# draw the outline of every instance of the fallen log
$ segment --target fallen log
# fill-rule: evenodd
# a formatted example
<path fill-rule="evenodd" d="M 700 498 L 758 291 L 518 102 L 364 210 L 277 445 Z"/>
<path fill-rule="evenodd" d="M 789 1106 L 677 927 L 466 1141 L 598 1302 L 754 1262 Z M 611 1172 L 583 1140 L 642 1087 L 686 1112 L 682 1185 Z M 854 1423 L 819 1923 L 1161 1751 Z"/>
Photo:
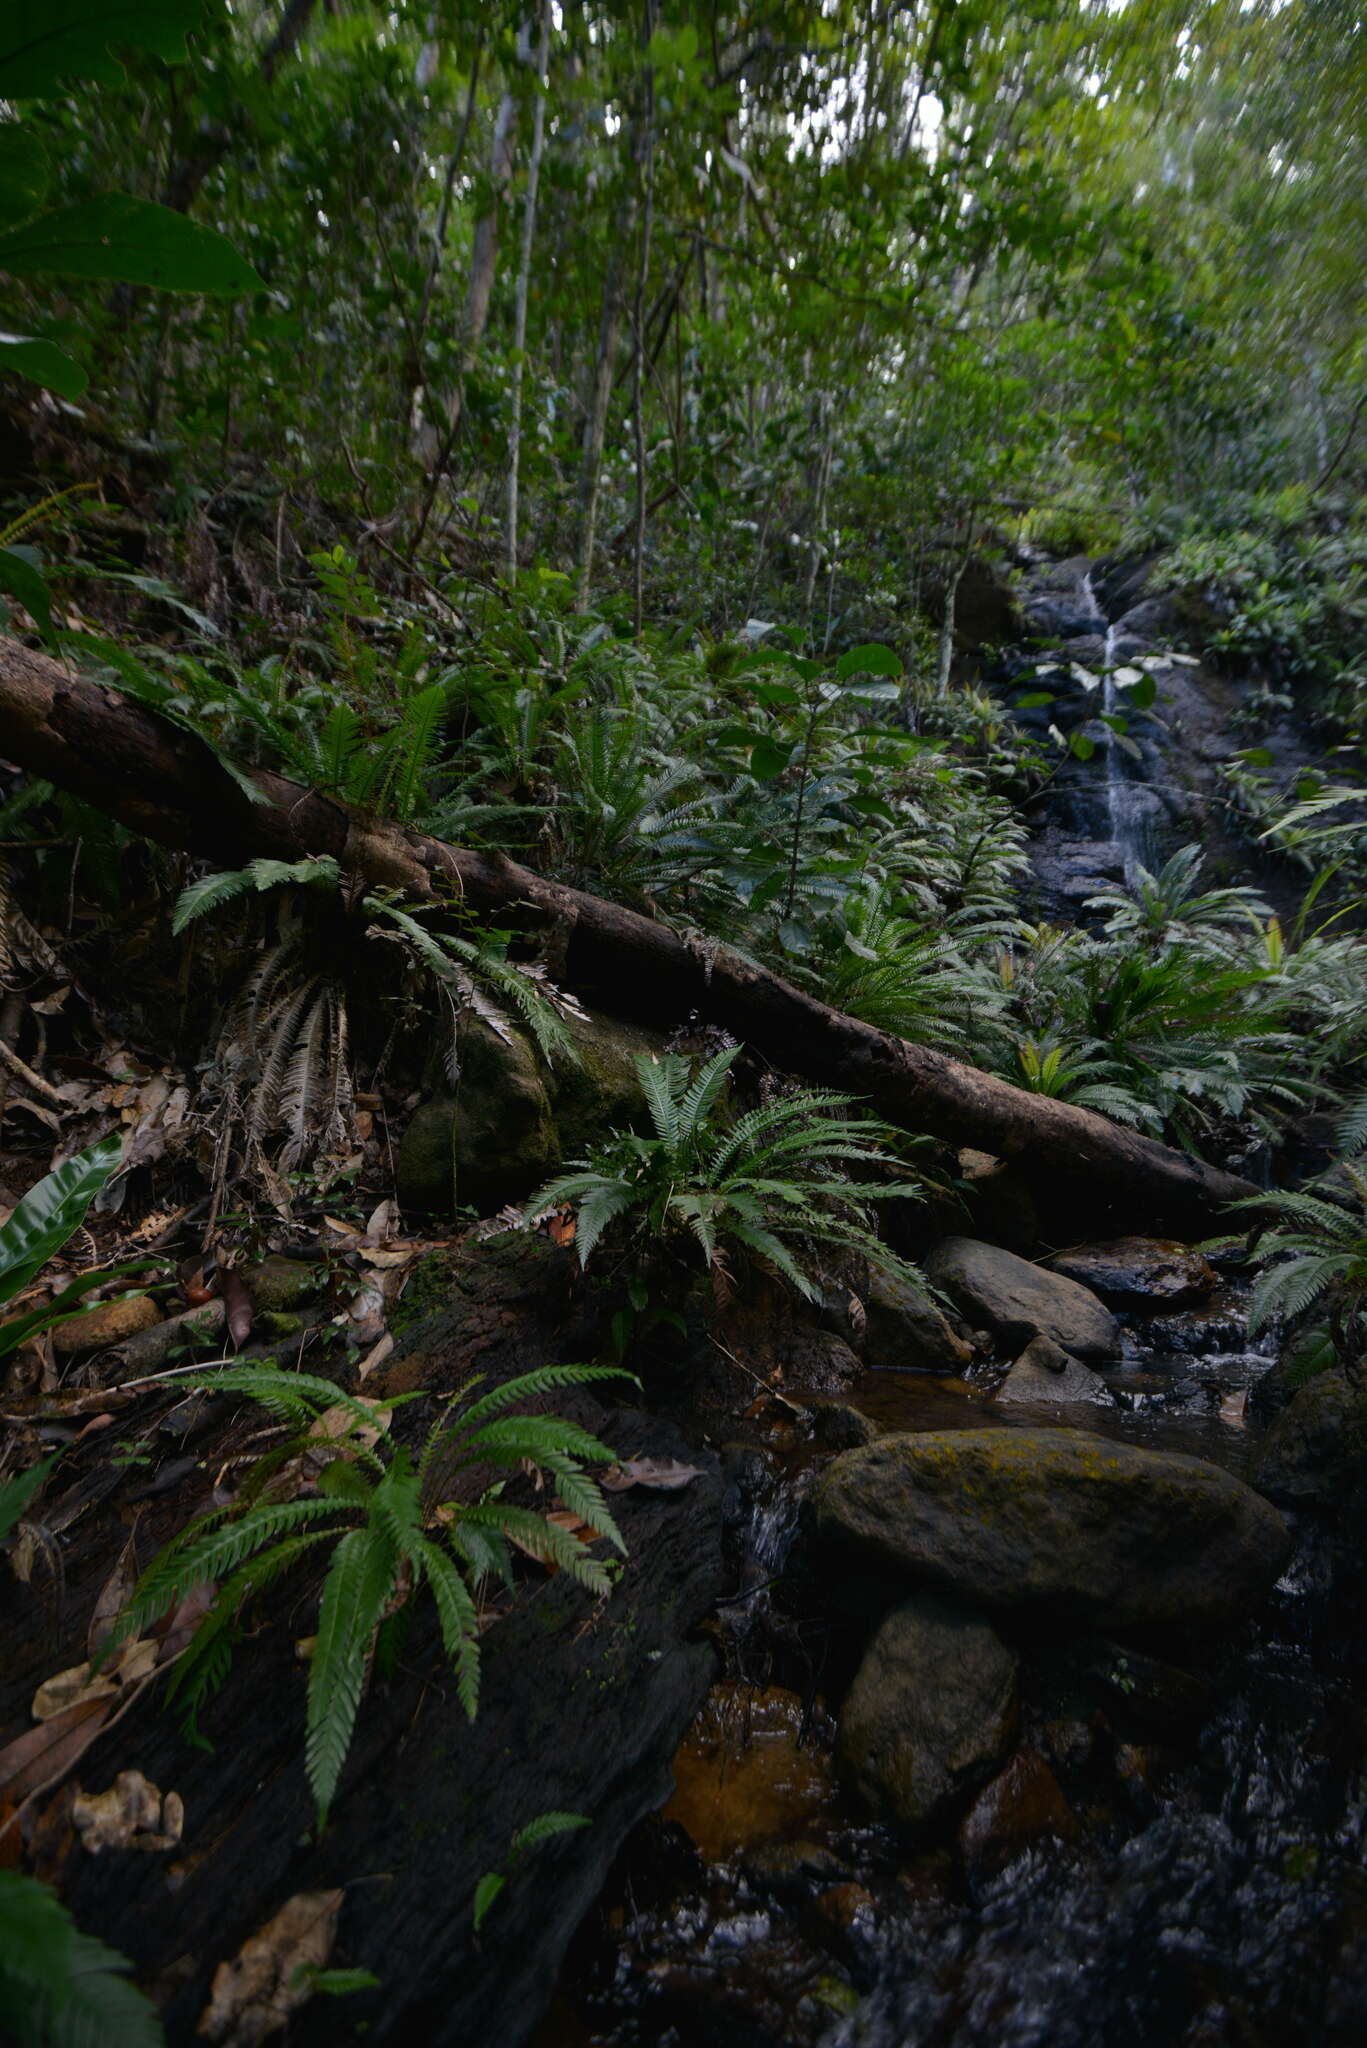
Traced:
<path fill-rule="evenodd" d="M 1107 1227 L 1120 1223 L 1200 1229 L 1233 1200 L 1259 1194 L 1254 1185 L 1073 1105 L 1037 1096 L 929 1048 L 900 1040 L 834 1009 L 724 946 L 546 878 L 500 854 L 455 846 L 405 827 L 365 819 L 336 799 L 266 770 L 252 771 L 255 802 L 196 734 L 52 658 L 0 635 L 0 756 L 80 796 L 138 833 L 169 847 L 238 866 L 255 857 L 332 856 L 354 881 L 420 898 L 458 897 L 475 912 L 539 922 L 564 985 L 613 1014 L 654 1022 L 708 1021 L 725 1027 L 785 1071 L 854 1094 L 898 1127 L 1027 1162 L 1031 1172 L 1104 1197 Z"/>

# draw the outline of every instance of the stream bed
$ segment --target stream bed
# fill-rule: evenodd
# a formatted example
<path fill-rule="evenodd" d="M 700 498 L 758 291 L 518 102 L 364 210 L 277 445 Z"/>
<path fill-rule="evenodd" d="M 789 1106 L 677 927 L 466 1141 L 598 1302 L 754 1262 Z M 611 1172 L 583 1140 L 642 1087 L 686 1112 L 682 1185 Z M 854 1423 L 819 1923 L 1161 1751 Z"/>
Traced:
<path fill-rule="evenodd" d="M 596 1908 L 579 1932 L 539 2045 L 588 2048 L 982 2048 L 1226 2048 L 1357 2043 L 1367 2037 L 1367 1690 L 1362 1644 L 1338 1625 L 1336 1586 L 1350 1565 L 1328 1526 L 1300 1517 L 1292 1558 L 1262 1616 L 1221 1636 L 1193 1630 L 1109 1637 L 1051 1631 L 1034 1618 L 1013 1630 L 1024 1673 L 1016 1752 L 1002 1775 L 927 1839 L 908 1839 L 870 1821 L 843 1792 L 834 1763 L 835 1713 L 888 1589 L 853 1572 L 838 1580 L 811 1545 L 802 1499 L 824 1458 L 800 1424 L 780 1416 L 766 1452 L 733 1451 L 730 1523 L 735 1593 L 715 1624 L 722 1676 L 675 1759 L 673 1799 L 629 1838 Z M 883 1431 L 1019 1426 L 1084 1428 L 1152 1449 L 1187 1451 L 1242 1474 L 1260 1433 L 1259 1383 L 1275 1358 L 1243 1333 L 1243 1288 L 1227 1280 L 1206 1305 L 1167 1317 L 1127 1319 L 1124 1356 L 1086 1405 L 1002 1408 L 987 1379 L 868 1372 L 847 1397 Z"/>

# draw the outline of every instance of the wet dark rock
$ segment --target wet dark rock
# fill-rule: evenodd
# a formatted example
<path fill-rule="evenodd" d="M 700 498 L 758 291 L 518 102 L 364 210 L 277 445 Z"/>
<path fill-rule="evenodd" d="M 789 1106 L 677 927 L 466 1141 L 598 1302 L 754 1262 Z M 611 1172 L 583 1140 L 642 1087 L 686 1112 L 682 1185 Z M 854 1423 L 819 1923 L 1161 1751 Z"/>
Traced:
<path fill-rule="evenodd" d="M 792 1841 L 771 1841 L 758 1844 L 747 1852 L 742 1865 L 743 1874 L 755 1886 L 780 1898 L 804 1898 L 817 1888 L 840 1883 L 850 1877 L 849 1867 L 828 1847 L 807 1839 Z"/>
<path fill-rule="evenodd" d="M 638 1054 L 658 1054 L 666 1048 L 666 1039 L 657 1032 L 592 1011 L 565 1019 L 578 1055 L 578 1063 L 560 1059 L 549 1076 L 549 1087 L 561 1154 L 567 1160 L 574 1159 L 617 1127 L 642 1125 L 646 1113 L 634 1060 Z"/>
<path fill-rule="evenodd" d="M 873 1442 L 880 1433 L 876 1424 L 863 1412 L 847 1404 L 836 1401 L 823 1401 L 813 1405 L 810 1412 L 814 1440 L 821 1449 L 837 1453 Z"/>
<path fill-rule="evenodd" d="M 1097 1372 L 1081 1363 L 1043 1335 L 1032 1340 L 995 1392 L 994 1399 L 1001 1403 L 1052 1404 L 1096 1401 L 1108 1399 L 1106 1384 Z"/>
<path fill-rule="evenodd" d="M 956 647 L 966 652 L 975 653 L 1019 639 L 1022 627 L 1021 614 L 1011 585 L 997 565 L 984 557 L 973 556 L 964 565 L 955 591 L 954 622 Z"/>
<path fill-rule="evenodd" d="M 1214 1689 L 1205 1679 L 1128 1646 L 1104 1642 L 1096 1645 L 1087 1658 L 1088 1669 L 1122 1714 L 1136 1718 L 1163 1733 L 1176 1735 L 1196 1727 L 1211 1711 L 1215 1702 Z"/>
<path fill-rule="evenodd" d="M 1195 1357 L 1224 1352 L 1240 1352 L 1247 1348 L 1246 1310 L 1242 1301 L 1233 1299 L 1227 1289 L 1219 1288 L 1212 1296 L 1176 1313 L 1153 1315 L 1144 1328 L 1144 1343 L 1155 1351 Z"/>
<path fill-rule="evenodd" d="M 895 1274 L 873 1272 L 864 1295 L 866 1321 L 860 1345 L 865 1364 L 876 1368 L 957 1374 L 972 1361 L 973 1350 L 939 1307 L 909 1281 Z"/>
<path fill-rule="evenodd" d="M 1125 1628 L 1148 1623 L 1224 1621 L 1255 1609 L 1278 1576 L 1290 1547 L 1287 1530 L 1277 1510 L 1232 1475 L 1193 1456 L 1144 1450 L 1077 1431 L 1004 1429 L 893 1436 L 837 1457 L 818 1482 L 812 1498 L 821 1535 L 986 1607 L 1035 1608 L 1065 1619 Z"/>
<path fill-rule="evenodd" d="M 1015 1723 L 1017 1659 L 982 1616 L 935 1594 L 924 1592 L 888 1614 L 873 1638 L 840 1713 L 837 1758 L 845 1782 L 874 1814 L 914 1827 L 923 1825 L 987 1777 L 1006 1752 Z"/>
<path fill-rule="evenodd" d="M 950 1237 L 935 1246 L 924 1262 L 926 1273 L 975 1324 L 985 1322 L 1002 1345 L 1020 1349 L 1041 1333 L 1078 1358 L 1099 1360 L 1114 1357 L 1120 1349 L 1120 1329 L 1107 1309 L 1086 1288 L 1058 1274 L 1048 1272 L 999 1247 L 965 1237 Z"/>
<path fill-rule="evenodd" d="M 1211 1294 L 1219 1283 L 1216 1273 L 1201 1253 L 1175 1241 L 1128 1237 L 1094 1245 L 1081 1246 L 1056 1255 L 1047 1261 L 1048 1269 L 1088 1288 L 1109 1306 L 1122 1309 L 1157 1310 L 1184 1307 Z"/>
<path fill-rule="evenodd" d="M 1020 1750 L 1002 1772 L 980 1793 L 962 1823 L 958 1836 L 960 1852 L 970 1877 L 979 1882 L 996 1875 L 1024 1851 L 1047 1841 L 1070 1843 L 1078 1837 L 1078 1821 L 1050 1767 L 1036 1750 Z"/>
<path fill-rule="evenodd" d="M 1266 1426 L 1270 1424 L 1281 1414 L 1300 1391 L 1323 1373 L 1334 1370 L 1337 1365 L 1337 1353 L 1327 1330 L 1317 1328 L 1300 1331 L 1286 1342 L 1277 1361 L 1258 1377 L 1250 1389 L 1250 1408 L 1255 1418 Z"/>
<path fill-rule="evenodd" d="M 1352 1377 L 1343 1369 L 1318 1374 L 1299 1390 L 1268 1431 L 1253 1474 L 1257 1485 L 1273 1497 L 1299 1504 L 1332 1505 L 1357 1492 L 1367 1480 L 1367 1377 Z"/>

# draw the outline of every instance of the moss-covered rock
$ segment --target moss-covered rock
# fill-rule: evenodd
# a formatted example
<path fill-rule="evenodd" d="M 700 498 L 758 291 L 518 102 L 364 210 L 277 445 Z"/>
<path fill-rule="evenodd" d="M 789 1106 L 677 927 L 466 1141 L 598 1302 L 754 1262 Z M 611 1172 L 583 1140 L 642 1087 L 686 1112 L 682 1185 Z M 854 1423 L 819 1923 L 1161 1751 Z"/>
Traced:
<path fill-rule="evenodd" d="M 1258 1485 L 1274 1497 L 1297 1503 L 1333 1505 L 1359 1493 L 1367 1479 L 1367 1387 L 1340 1369 L 1319 1374 L 1301 1387 L 1273 1424 L 1262 1446 L 1255 1473 Z"/>
<path fill-rule="evenodd" d="M 500 1031 L 469 1015 L 462 1019 L 459 1038 L 460 1072 L 453 1091 L 418 1107 L 401 1138 L 396 1165 L 397 1192 L 402 1207 L 416 1212 L 450 1214 L 458 1204 L 487 1215 L 530 1194 L 559 1167 L 561 1155 L 544 1069 L 532 1044 L 525 1034 L 506 1024 Z"/>
<path fill-rule="evenodd" d="M 837 1753 L 841 1774 L 863 1804 L 880 1817 L 917 1828 L 990 1776 L 1006 1752 L 1015 1724 L 1017 1659 L 984 1619 L 934 1594 L 922 1593 L 890 1613 L 874 1635 L 840 1714 Z"/>
<path fill-rule="evenodd" d="M 1282 1518 L 1268 1502 L 1223 1469 L 1183 1454 L 1153 1452 L 1072 1430 L 987 1429 L 890 1436 L 834 1459 L 813 1497 L 820 1531 L 905 1574 L 989 1608 L 1034 1609 L 1068 1620 L 1120 1628 L 1157 1623 L 1224 1621 L 1253 1610 L 1268 1592 L 1286 1561 L 1290 1538 Z"/>
<path fill-rule="evenodd" d="M 663 1035 L 592 1012 L 567 1020 L 579 1062 L 559 1061 L 550 1077 L 552 1104 L 563 1159 L 576 1159 L 615 1128 L 638 1125 L 645 1115 L 645 1106 L 634 1062 L 638 1054 L 658 1055 L 666 1048 Z"/>

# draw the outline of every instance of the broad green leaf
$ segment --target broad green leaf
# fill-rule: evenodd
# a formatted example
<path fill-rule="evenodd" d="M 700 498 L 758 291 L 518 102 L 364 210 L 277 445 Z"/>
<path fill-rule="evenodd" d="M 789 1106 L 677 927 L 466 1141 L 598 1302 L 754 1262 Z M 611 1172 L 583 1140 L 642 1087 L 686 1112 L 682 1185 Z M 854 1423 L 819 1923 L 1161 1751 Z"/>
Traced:
<path fill-rule="evenodd" d="M 18 600 L 36 621 L 45 637 L 52 639 L 54 634 L 49 595 L 45 581 L 40 571 L 29 557 L 29 552 L 11 548 L 0 548 L 0 591 Z"/>
<path fill-rule="evenodd" d="M 22 1198 L 0 1231 L 0 1302 L 9 1301 L 20 1292 L 81 1224 L 92 1201 L 112 1175 L 122 1156 L 120 1137 L 112 1134 L 85 1152 L 71 1157 L 42 1180 Z"/>
<path fill-rule="evenodd" d="M 772 780 L 787 768 L 792 752 L 792 747 L 769 739 L 761 739 L 753 746 L 749 760 L 749 771 L 756 779 L 762 781 Z"/>
<path fill-rule="evenodd" d="M 0 238 L 0 269 L 15 275 L 52 274 L 121 281 L 162 289 L 230 295 L 258 289 L 263 282 L 227 239 L 168 208 L 121 194 L 112 194 L 48 212 Z"/>
<path fill-rule="evenodd" d="M 1144 675 L 1130 688 L 1128 701 L 1134 709 L 1142 711 L 1151 707 L 1157 696 L 1157 684 L 1153 675 Z"/>
<path fill-rule="evenodd" d="M 840 657 L 836 666 L 838 676 L 843 680 L 857 674 L 900 677 L 903 672 L 902 665 L 893 650 L 879 642 L 858 645 Z"/>
<path fill-rule="evenodd" d="M 1071 742 L 1071 750 L 1075 757 L 1082 761 L 1090 760 L 1096 752 L 1095 742 L 1087 735 L 1081 732 L 1076 732 L 1073 736 Z"/>
<path fill-rule="evenodd" d="M 112 55 L 111 46 L 143 49 L 171 63 L 187 58 L 186 36 L 205 16 L 205 0 L 48 0 L 40 7 L 12 7 L 0 28 L 0 98 L 40 97 L 53 91 L 65 78 L 83 78 L 116 85 L 123 76 L 123 65 Z"/>
<path fill-rule="evenodd" d="M 8 370 L 70 399 L 79 398 L 87 387 L 88 379 L 84 370 L 55 345 L 39 338 L 0 334 L 0 370 Z"/>
<path fill-rule="evenodd" d="M 17 122 L 0 123 L 0 228 L 9 228 L 29 218 L 41 208 L 47 195 L 49 179 L 47 155 L 40 140 Z"/>
<path fill-rule="evenodd" d="M 0 1542 L 4 1541 L 20 1521 L 30 1501 L 40 1489 L 61 1453 L 54 1452 L 35 1466 L 14 1478 L 0 1483 Z"/>
<path fill-rule="evenodd" d="M 478 1882 L 474 1896 L 472 1915 L 474 1930 L 478 1932 L 487 1914 L 506 1885 L 506 1878 L 499 1872 L 487 1872 Z"/>

